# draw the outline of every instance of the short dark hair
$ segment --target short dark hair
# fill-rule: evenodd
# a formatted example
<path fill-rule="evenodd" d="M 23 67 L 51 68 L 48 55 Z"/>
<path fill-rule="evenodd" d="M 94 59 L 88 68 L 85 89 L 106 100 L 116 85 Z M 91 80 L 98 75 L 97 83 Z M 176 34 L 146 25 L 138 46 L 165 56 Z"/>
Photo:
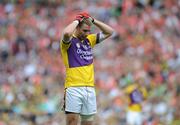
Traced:
<path fill-rule="evenodd" d="M 78 27 L 80 27 L 84 24 L 86 24 L 90 26 L 91 26 L 90 21 L 88 24 L 87 21 L 83 20 L 82 19 L 82 23 L 81 21 L 78 25 Z"/>

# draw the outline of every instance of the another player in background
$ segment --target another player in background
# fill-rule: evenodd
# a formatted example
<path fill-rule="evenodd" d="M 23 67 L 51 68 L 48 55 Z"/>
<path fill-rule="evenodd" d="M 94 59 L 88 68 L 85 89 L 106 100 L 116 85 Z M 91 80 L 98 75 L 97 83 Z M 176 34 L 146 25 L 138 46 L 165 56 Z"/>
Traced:
<path fill-rule="evenodd" d="M 145 101 L 147 97 L 147 93 L 146 89 L 143 84 L 144 84 L 142 80 L 143 79 L 140 79 L 136 80 L 136 82 L 130 85 L 125 88 L 125 92 L 128 98 L 128 107 L 126 117 L 127 125 L 141 125 L 143 124 L 142 107 L 144 105 L 142 105 L 144 101 Z"/>
<path fill-rule="evenodd" d="M 79 120 L 79 115 L 81 118 L 81 125 L 92 125 L 94 120 L 94 115 L 95 115 L 97 111 L 96 100 L 96 95 L 94 85 L 94 74 L 93 57 L 92 48 L 97 44 L 101 42 L 109 37 L 113 34 L 113 30 L 111 27 L 104 23 L 98 20 L 93 18 L 87 13 L 83 12 L 83 13 L 78 14 L 74 20 L 67 26 L 65 28 L 63 31 L 62 38 L 60 43 L 62 56 L 66 69 L 65 89 L 64 108 L 66 116 L 66 125 L 77 125 Z M 101 30 L 99 33 L 94 34 L 90 34 L 91 30 L 91 25 L 95 25 L 97 27 Z"/>

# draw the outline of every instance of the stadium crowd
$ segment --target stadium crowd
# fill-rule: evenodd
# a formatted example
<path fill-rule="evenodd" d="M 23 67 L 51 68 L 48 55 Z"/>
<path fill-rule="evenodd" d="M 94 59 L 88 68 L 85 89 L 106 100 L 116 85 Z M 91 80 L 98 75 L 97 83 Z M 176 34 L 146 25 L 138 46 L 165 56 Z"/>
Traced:
<path fill-rule="evenodd" d="M 74 19 L 76 13 L 82 10 L 86 10 L 93 16 L 111 25 L 116 31 L 111 39 L 106 40 L 94 49 L 95 61 L 95 72 L 97 95 L 98 112 L 95 124 L 104 125 L 126 125 L 125 117 L 127 104 L 123 91 L 126 86 L 133 84 L 138 80 L 142 80 L 142 86 L 145 86 L 148 92 L 148 96 L 145 102 L 142 104 L 144 125 L 180 125 L 180 103 L 177 102 L 180 98 L 180 45 L 179 41 L 180 37 L 180 0 L 90 0 L 86 1 L 82 0 L 13 0 L 9 1 L 1 0 L 0 7 L 0 125 L 65 125 L 65 119 L 61 107 L 64 89 L 63 85 L 64 79 L 65 69 L 60 56 L 59 43 L 61 32 L 64 26 Z M 94 27 L 92 30 L 97 31 Z"/>

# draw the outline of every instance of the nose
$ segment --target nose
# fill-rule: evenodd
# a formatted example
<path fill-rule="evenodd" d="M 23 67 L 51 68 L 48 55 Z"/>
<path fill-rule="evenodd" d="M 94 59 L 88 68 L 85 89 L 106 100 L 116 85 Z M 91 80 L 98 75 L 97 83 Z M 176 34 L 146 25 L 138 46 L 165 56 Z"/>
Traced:
<path fill-rule="evenodd" d="M 88 32 L 89 33 L 85 33 L 86 38 L 90 33 Z"/>

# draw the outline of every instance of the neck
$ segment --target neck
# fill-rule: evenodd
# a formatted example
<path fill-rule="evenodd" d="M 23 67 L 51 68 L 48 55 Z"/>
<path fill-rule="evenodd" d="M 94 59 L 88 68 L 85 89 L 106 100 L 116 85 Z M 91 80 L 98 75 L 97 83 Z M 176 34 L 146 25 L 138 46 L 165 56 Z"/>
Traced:
<path fill-rule="evenodd" d="M 77 38 L 79 36 L 77 31 L 75 31 L 74 34 Z"/>
<path fill-rule="evenodd" d="M 76 30 L 74 33 L 74 36 L 81 40 L 82 40 L 78 32 Z"/>

